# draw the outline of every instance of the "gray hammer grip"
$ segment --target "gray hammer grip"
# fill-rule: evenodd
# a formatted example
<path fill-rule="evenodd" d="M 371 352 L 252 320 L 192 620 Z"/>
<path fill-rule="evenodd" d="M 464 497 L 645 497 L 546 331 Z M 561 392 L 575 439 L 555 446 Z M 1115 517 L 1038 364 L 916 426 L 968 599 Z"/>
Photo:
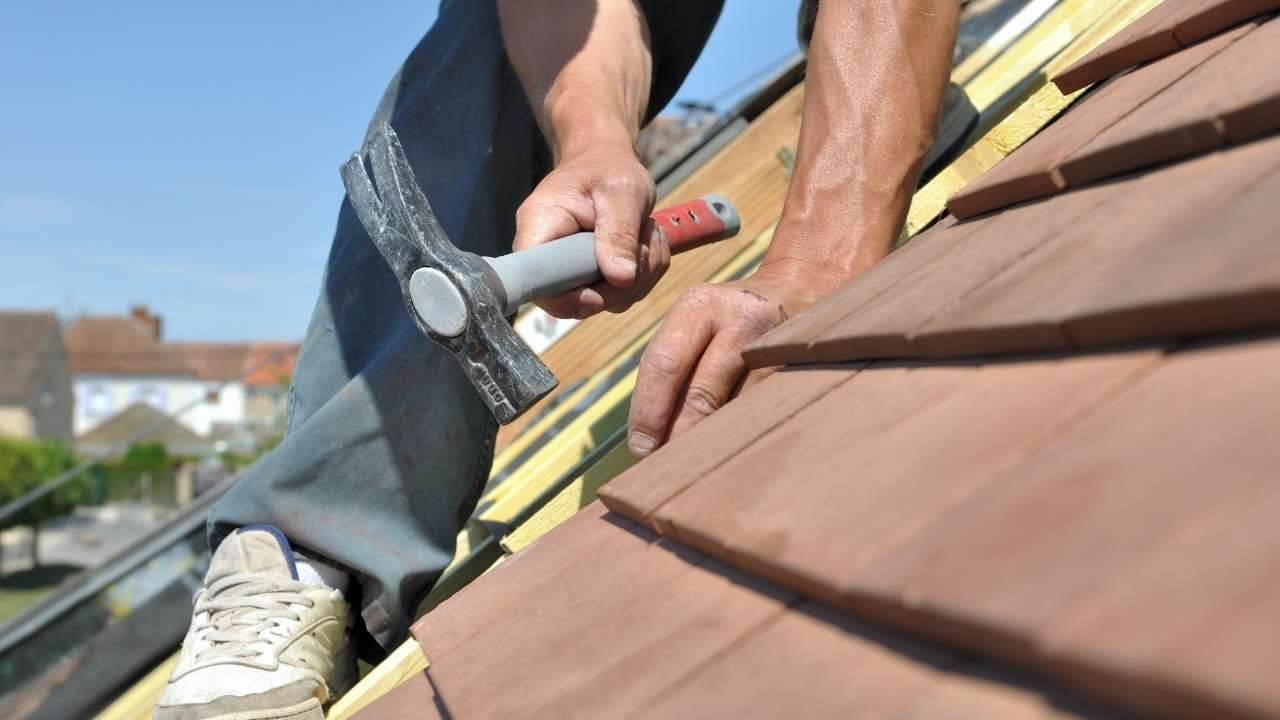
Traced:
<path fill-rule="evenodd" d="M 493 269 L 506 293 L 506 316 L 515 313 L 523 304 L 597 282 L 601 279 L 594 248 L 594 233 L 581 232 L 560 239 L 496 258 L 484 258 Z"/>

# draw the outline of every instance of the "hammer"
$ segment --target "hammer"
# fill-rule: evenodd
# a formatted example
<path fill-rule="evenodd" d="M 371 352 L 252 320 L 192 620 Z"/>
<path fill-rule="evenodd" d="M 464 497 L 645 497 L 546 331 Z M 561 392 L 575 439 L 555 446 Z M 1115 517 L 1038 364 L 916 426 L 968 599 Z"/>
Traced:
<path fill-rule="evenodd" d="M 421 331 L 452 354 L 501 424 L 508 424 L 558 385 L 557 379 L 505 320 L 523 304 L 601 280 L 591 232 L 584 232 L 493 259 L 460 250 L 448 240 L 418 184 L 398 138 L 388 124 L 375 128 L 366 145 L 366 157 L 354 153 L 342 166 L 341 173 L 351 206 L 398 280 L 409 313 Z M 658 231 L 664 233 L 674 254 L 735 235 L 741 227 L 738 213 L 731 203 L 722 197 L 712 195 L 651 214 Z M 365 168 L 366 158 L 374 176 L 372 182 Z"/>

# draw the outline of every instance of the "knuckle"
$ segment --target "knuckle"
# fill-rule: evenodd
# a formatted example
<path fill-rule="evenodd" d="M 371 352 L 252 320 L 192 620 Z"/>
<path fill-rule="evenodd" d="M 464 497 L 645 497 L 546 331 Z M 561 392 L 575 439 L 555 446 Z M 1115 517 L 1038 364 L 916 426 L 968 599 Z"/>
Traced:
<path fill-rule="evenodd" d="M 704 417 L 713 413 L 721 407 L 723 403 L 722 399 L 714 392 L 704 386 L 694 383 L 688 388 L 685 399 L 685 405 L 687 410 Z"/>
<path fill-rule="evenodd" d="M 690 287 L 682 295 L 681 300 L 684 304 L 696 307 L 709 307 L 717 303 L 717 293 L 714 286 L 705 283 Z"/>
<path fill-rule="evenodd" d="M 664 348 L 650 347 L 643 355 L 641 359 L 641 366 L 646 369 L 664 375 L 674 375 L 680 372 L 681 364 L 678 358 L 672 353 Z"/>

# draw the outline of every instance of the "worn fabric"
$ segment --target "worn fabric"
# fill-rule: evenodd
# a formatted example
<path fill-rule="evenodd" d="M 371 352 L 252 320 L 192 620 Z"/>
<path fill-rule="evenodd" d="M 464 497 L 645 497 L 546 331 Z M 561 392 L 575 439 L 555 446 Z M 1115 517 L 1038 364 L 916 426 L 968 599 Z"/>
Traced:
<path fill-rule="evenodd" d="M 497 424 L 452 357 L 420 334 L 405 309 L 397 282 L 346 201 L 341 206 L 319 297 L 303 343 L 290 393 L 286 435 L 281 445 L 254 465 L 213 510 L 208 521 L 212 548 L 237 527 L 263 522 L 279 528 L 306 554 L 324 556 L 349 569 L 356 581 L 349 598 L 359 603 L 366 630 L 384 651 L 404 640 L 414 610 L 453 557 L 457 533 L 473 510 L 488 477 Z M 515 210 L 547 168 L 547 153 L 526 99 L 504 52 L 494 0 L 445 0 L 436 22 L 396 74 L 375 112 L 370 127 L 389 121 L 399 136 L 422 187 L 448 236 L 462 249 L 490 256 L 510 251 Z M 719 13 L 721 3 L 646 0 L 655 70 L 651 115 L 667 103 L 694 62 Z"/>

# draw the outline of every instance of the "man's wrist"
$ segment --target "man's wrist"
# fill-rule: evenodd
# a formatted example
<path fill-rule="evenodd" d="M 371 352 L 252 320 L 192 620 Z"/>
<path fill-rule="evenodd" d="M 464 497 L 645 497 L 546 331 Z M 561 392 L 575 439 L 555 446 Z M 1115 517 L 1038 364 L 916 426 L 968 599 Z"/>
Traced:
<path fill-rule="evenodd" d="M 546 114 L 549 126 L 546 130 L 557 162 L 582 154 L 613 150 L 625 150 L 635 153 L 638 131 L 617 114 L 603 109 L 583 111 L 580 106 L 577 110 L 550 111 Z"/>

